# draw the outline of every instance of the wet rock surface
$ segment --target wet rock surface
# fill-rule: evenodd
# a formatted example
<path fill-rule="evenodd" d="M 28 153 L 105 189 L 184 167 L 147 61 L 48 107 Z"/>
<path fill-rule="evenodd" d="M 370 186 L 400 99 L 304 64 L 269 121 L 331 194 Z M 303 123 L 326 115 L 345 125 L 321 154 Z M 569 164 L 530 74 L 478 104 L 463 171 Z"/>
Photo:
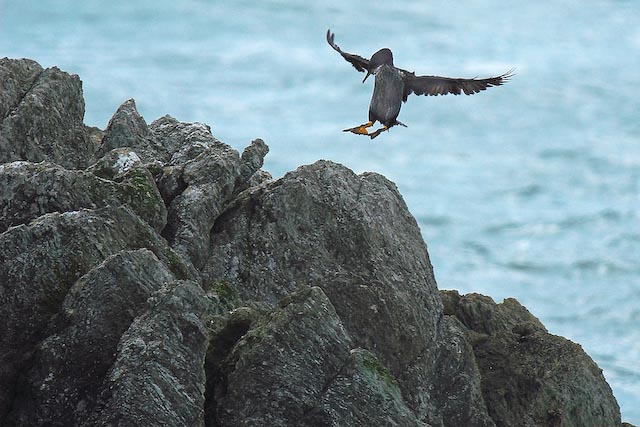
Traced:
<path fill-rule="evenodd" d="M 417 225 L 393 183 L 374 172 L 357 175 L 344 166 L 326 160 L 302 167 L 275 181 L 261 168 L 269 147 L 257 138 L 241 154 L 215 138 L 205 124 L 181 122 L 167 115 L 147 124 L 131 99 L 121 105 L 104 131 L 82 125 L 84 106 L 80 79 L 55 68 L 44 69 L 32 60 L 0 59 L 0 314 L 0 425 L 13 426 L 421 426 L 621 426 L 618 406 L 600 370 L 577 344 L 548 333 L 541 323 L 513 298 L 498 304 L 486 296 L 438 290 L 426 248 Z"/>

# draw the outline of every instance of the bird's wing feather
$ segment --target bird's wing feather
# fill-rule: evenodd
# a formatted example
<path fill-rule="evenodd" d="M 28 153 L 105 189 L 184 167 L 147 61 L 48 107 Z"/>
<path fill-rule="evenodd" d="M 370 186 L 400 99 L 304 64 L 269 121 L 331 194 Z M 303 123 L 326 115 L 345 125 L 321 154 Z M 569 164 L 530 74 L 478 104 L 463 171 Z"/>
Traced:
<path fill-rule="evenodd" d="M 462 93 L 469 95 L 477 93 L 486 89 L 489 87 L 502 85 L 515 73 L 511 70 L 499 76 L 483 79 L 479 79 L 475 78 L 471 79 L 441 77 L 439 76 L 417 76 L 412 72 L 400 70 L 404 81 L 403 101 L 407 101 L 408 96 L 412 93 L 419 95 L 428 95 L 433 96 L 451 94 L 458 95 Z"/>
<path fill-rule="evenodd" d="M 359 72 L 363 72 L 367 71 L 369 64 L 369 60 L 362 57 L 358 55 L 347 53 L 341 50 L 334 42 L 334 36 L 336 35 L 329 30 L 327 30 L 326 38 L 329 45 L 341 55 L 344 59 L 352 64 Z"/>

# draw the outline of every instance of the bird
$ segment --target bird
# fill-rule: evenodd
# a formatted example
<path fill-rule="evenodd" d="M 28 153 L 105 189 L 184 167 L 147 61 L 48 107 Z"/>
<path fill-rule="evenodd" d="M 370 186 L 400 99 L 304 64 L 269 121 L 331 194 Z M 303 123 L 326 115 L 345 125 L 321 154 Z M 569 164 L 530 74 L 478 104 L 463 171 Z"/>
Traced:
<path fill-rule="evenodd" d="M 362 82 L 363 84 L 371 74 L 375 76 L 374 88 L 369 108 L 369 121 L 361 125 L 343 130 L 356 134 L 368 136 L 372 139 L 396 125 L 408 127 L 397 119 L 401 108 L 402 102 L 406 102 L 410 94 L 433 96 L 451 94 L 458 95 L 462 93 L 466 95 L 472 95 L 493 86 L 500 86 L 509 80 L 515 73 L 512 69 L 498 76 L 483 79 L 473 78 L 469 79 L 434 76 L 420 76 L 416 74 L 394 66 L 392 50 L 383 48 L 374 53 L 370 59 L 342 51 L 334 41 L 335 35 L 329 28 L 326 34 L 327 43 L 358 71 L 367 73 Z M 368 128 L 372 127 L 377 120 L 383 126 L 369 134 Z"/>

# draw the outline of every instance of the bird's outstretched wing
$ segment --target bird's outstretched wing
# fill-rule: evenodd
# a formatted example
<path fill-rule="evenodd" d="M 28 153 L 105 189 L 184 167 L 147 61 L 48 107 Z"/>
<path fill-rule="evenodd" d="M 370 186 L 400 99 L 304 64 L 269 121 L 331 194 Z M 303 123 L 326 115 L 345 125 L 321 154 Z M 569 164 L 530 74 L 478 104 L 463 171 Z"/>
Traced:
<path fill-rule="evenodd" d="M 328 30 L 327 31 L 326 36 L 328 44 L 342 56 L 345 60 L 349 62 L 360 72 L 367 72 L 369 65 L 369 60 L 357 55 L 344 52 L 334 43 L 335 34 Z"/>
<path fill-rule="evenodd" d="M 408 96 L 412 93 L 419 95 L 429 95 L 433 96 L 451 94 L 458 95 L 462 93 L 469 95 L 477 93 L 493 86 L 499 86 L 505 83 L 515 73 L 511 70 L 499 76 L 483 79 L 472 78 L 474 79 L 451 78 L 436 76 L 417 76 L 412 72 L 400 70 L 404 81 L 404 86 L 403 101 L 407 101 Z"/>

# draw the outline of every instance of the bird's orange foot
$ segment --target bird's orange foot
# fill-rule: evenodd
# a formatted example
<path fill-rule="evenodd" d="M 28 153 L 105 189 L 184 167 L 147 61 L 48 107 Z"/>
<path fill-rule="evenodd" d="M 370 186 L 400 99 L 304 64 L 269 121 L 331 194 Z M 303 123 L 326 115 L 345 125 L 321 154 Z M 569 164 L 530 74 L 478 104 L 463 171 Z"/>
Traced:
<path fill-rule="evenodd" d="M 351 132 L 355 134 L 364 135 L 369 135 L 367 128 L 372 126 L 374 122 L 369 122 L 359 126 L 351 128 L 345 129 L 342 131 L 347 132 Z"/>
<path fill-rule="evenodd" d="M 368 134 L 372 140 L 373 139 L 376 138 L 380 133 L 389 129 L 389 127 L 387 127 L 386 125 L 384 126 L 369 134 Z"/>
<path fill-rule="evenodd" d="M 358 126 L 358 127 L 351 128 L 343 130 L 345 132 L 351 132 L 355 134 L 364 135 L 369 135 L 369 134 L 366 127 L 362 126 Z"/>

